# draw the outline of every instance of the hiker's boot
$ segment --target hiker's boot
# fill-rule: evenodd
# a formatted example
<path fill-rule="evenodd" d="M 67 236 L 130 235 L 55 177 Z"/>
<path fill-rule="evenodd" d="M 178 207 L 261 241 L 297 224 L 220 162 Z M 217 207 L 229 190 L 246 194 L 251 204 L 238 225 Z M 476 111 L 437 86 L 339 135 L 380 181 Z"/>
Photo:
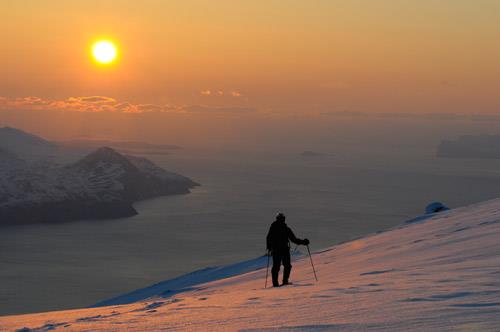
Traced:
<path fill-rule="evenodd" d="M 283 285 L 287 285 L 288 283 L 289 278 L 291 271 L 292 266 L 290 265 L 286 265 L 285 267 L 284 265 L 283 278 Z"/>

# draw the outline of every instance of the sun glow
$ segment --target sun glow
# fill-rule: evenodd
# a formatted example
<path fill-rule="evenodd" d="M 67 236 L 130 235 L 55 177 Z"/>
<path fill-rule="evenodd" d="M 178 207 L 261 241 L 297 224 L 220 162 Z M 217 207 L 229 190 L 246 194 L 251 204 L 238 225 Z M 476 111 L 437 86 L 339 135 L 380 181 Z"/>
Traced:
<path fill-rule="evenodd" d="M 108 40 L 100 40 L 93 44 L 92 49 L 92 55 L 95 61 L 100 64 L 111 64 L 116 60 L 117 56 L 117 49 L 114 43 Z"/>

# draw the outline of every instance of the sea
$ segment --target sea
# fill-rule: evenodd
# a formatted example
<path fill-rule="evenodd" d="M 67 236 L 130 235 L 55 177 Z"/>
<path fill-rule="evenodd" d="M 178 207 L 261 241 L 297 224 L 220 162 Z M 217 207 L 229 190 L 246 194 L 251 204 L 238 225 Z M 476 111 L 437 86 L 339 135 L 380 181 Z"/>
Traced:
<path fill-rule="evenodd" d="M 134 205 L 139 213 L 134 217 L 111 220 L 89 220 L 56 224 L 43 224 L 0 228 L 0 315 L 27 313 L 85 307 L 105 299 L 206 267 L 223 265 L 257 257 L 265 254 L 265 238 L 270 224 L 278 212 L 283 212 L 297 237 L 310 239 L 312 252 L 365 235 L 389 229 L 424 213 L 427 204 L 438 201 L 452 208 L 500 197 L 500 160 L 484 160 L 439 159 L 431 149 L 350 149 L 302 154 L 300 150 L 273 151 L 187 148 L 165 155 L 146 156 L 166 169 L 186 175 L 202 185 L 187 195 L 169 196 L 138 202 Z"/>

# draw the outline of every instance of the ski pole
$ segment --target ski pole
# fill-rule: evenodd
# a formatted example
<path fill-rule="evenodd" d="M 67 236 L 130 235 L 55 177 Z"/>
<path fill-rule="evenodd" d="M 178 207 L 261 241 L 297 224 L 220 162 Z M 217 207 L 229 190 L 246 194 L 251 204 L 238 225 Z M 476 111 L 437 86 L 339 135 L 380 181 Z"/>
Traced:
<path fill-rule="evenodd" d="M 266 275 L 265 284 L 265 288 L 267 288 L 267 284 L 268 276 L 269 265 L 270 257 L 269 252 L 265 255 L 267 255 L 267 262 Z"/>
<path fill-rule="evenodd" d="M 314 274 L 316 282 L 317 280 L 318 282 L 318 280 L 315 269 L 312 258 L 309 247 L 309 245 L 307 245 L 308 255 L 309 253 L 310 260 Z"/>

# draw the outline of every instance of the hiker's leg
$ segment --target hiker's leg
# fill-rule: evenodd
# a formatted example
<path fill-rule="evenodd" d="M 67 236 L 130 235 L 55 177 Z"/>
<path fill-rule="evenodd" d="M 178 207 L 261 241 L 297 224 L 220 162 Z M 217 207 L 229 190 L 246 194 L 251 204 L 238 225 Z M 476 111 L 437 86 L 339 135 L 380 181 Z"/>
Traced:
<path fill-rule="evenodd" d="M 272 272 L 272 282 L 274 287 L 280 286 L 279 285 L 278 279 L 280 267 L 282 258 L 281 253 L 276 250 L 274 250 L 272 254 L 273 256 L 273 264 L 271 272 Z"/>
<path fill-rule="evenodd" d="M 287 251 L 283 253 L 283 255 L 282 259 L 284 268 L 283 277 L 283 284 L 288 284 L 290 274 L 292 266 L 291 263 L 290 251 L 288 249 Z"/>

